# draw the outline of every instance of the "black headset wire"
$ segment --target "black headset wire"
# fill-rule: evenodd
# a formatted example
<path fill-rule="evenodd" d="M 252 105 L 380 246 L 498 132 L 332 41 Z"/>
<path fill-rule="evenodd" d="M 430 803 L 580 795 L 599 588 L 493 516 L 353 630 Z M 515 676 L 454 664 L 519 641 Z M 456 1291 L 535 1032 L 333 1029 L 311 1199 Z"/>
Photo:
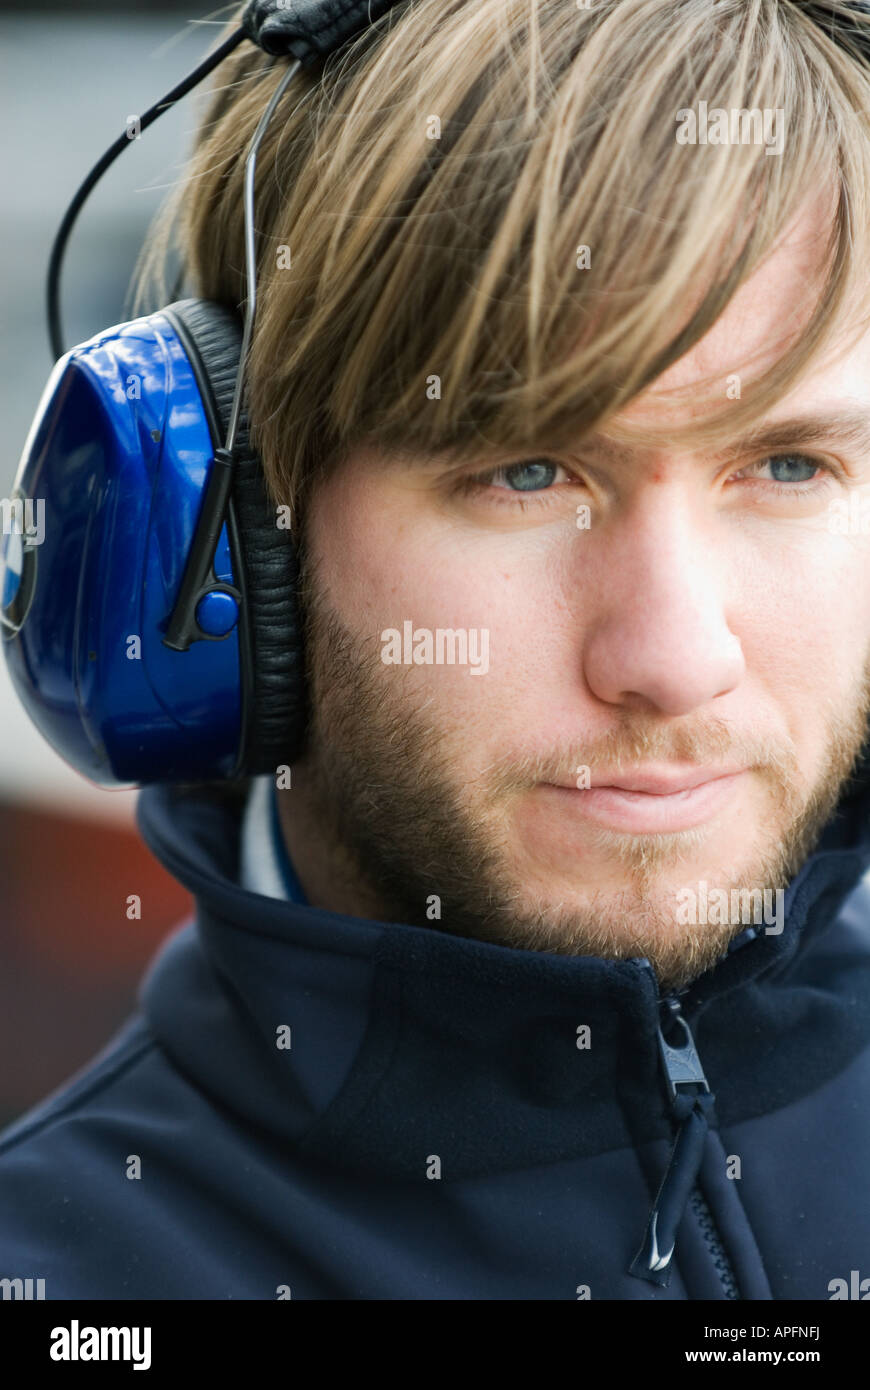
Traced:
<path fill-rule="evenodd" d="M 303 64 L 297 58 L 284 73 L 262 115 L 247 154 L 244 178 L 244 208 L 247 291 L 241 349 L 224 445 L 216 448 L 179 591 L 176 597 L 162 641 L 166 646 L 182 652 L 204 636 L 197 622 L 196 611 L 201 596 L 216 589 L 241 597 L 237 589 L 215 579 L 212 567 L 215 548 L 225 517 L 233 479 L 237 433 L 240 427 L 245 369 L 256 305 L 256 266 L 254 212 L 254 185 L 257 151 L 273 114 L 290 80 Z M 130 143 L 126 130 L 106 151 L 76 191 L 54 239 L 47 276 L 47 304 L 49 335 L 55 361 L 64 354 L 60 306 L 60 291 L 62 263 L 69 236 L 83 204 L 103 174 Z M 240 27 L 176 86 L 143 114 L 137 129 L 143 131 L 201 81 L 249 35 Z"/>
<path fill-rule="evenodd" d="M 61 319 L 60 296 L 62 265 L 67 243 L 78 214 L 95 185 L 114 161 L 132 143 L 126 129 L 104 153 L 78 188 L 65 213 L 53 243 L 47 272 L 46 291 L 48 329 L 51 349 L 55 361 L 65 352 Z M 249 35 L 241 28 L 232 34 L 187 76 L 144 113 L 138 124 L 138 131 L 143 131 L 201 81 Z"/>

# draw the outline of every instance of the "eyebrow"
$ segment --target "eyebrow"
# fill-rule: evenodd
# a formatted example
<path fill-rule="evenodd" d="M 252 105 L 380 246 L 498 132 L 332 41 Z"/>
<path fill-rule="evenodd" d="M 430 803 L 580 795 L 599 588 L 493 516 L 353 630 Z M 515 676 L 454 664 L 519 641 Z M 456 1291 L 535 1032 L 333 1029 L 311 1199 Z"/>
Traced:
<path fill-rule="evenodd" d="M 811 413 L 766 423 L 719 451 L 718 456 L 727 459 L 770 450 L 826 443 L 838 443 L 861 455 L 870 455 L 870 411 L 858 409 Z M 604 460 L 617 460 L 633 453 L 643 456 L 655 452 L 649 447 L 636 448 L 628 442 L 624 444 L 603 434 L 590 434 L 579 446 L 580 451 L 590 452 Z"/>
<path fill-rule="evenodd" d="M 826 443 L 844 446 L 857 455 L 870 456 L 870 409 L 842 408 L 813 412 L 763 424 L 737 441 L 717 451 L 715 456 L 726 462 L 748 455 Z M 633 456 L 640 463 L 657 453 L 655 447 L 622 442 L 597 431 L 580 438 L 574 449 L 565 453 L 579 463 L 592 459 L 607 464 L 624 463 Z M 380 445 L 381 458 L 389 465 L 431 472 L 466 473 L 481 465 L 468 457 L 449 463 L 449 452 L 419 457 L 397 445 Z M 561 449 L 550 450 L 548 445 L 526 445 L 516 451 L 517 458 L 562 453 Z M 498 451 L 507 455 L 509 450 Z"/>

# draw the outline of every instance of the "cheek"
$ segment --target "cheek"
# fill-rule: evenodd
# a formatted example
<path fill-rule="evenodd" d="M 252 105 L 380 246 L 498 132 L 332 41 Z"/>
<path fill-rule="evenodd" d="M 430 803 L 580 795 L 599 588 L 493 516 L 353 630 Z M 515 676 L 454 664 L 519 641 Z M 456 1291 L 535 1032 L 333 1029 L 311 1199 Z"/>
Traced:
<path fill-rule="evenodd" d="M 580 647 L 580 632 L 570 633 L 558 567 L 553 565 L 552 542 L 532 533 L 489 535 L 437 517 L 430 506 L 410 507 L 406 498 L 393 499 L 371 484 L 358 482 L 337 501 L 325 497 L 309 523 L 312 551 L 319 557 L 321 582 L 332 606 L 355 635 L 370 643 L 385 679 L 404 694 L 417 691 L 430 702 L 433 720 L 466 744 L 473 733 L 475 746 L 509 737 L 512 729 L 522 730 L 546 701 L 544 685 L 571 671 L 571 652 L 563 649 L 567 639 Z M 386 628 L 403 634 L 406 622 L 416 631 L 464 630 L 477 665 L 424 664 L 394 665 L 379 662 Z"/>
<path fill-rule="evenodd" d="M 845 711 L 864 672 L 870 649 L 870 539 L 821 535 L 817 532 L 797 537 L 790 546 L 770 547 L 743 566 L 739 602 L 741 613 L 731 624 L 742 640 L 748 678 L 771 694 L 797 746 L 810 750 L 822 736 L 825 720 L 839 709 Z"/>
<path fill-rule="evenodd" d="M 572 544 L 548 527 L 495 534 L 440 515 L 428 495 L 392 488 L 375 473 L 361 471 L 324 485 L 312 507 L 308 531 L 325 597 L 345 625 L 369 646 L 380 676 L 401 700 L 426 701 L 432 719 L 455 749 L 462 748 L 466 768 L 480 766 L 506 748 L 532 742 L 541 719 L 554 736 L 573 733 L 583 700 L 583 644 L 607 572 L 606 557 L 590 548 L 582 561 Z M 728 624 L 741 643 L 747 670 L 743 700 L 757 701 L 763 723 L 775 708 L 793 743 L 811 757 L 824 727 L 818 713 L 824 703 L 848 700 L 870 652 L 870 538 L 822 535 L 808 529 L 763 545 L 734 542 L 721 568 L 727 576 L 722 597 Z M 450 629 L 475 633 L 477 662 L 488 669 L 473 675 L 473 665 L 389 664 L 379 661 L 387 628 L 403 635 L 408 622 L 414 633 Z"/>

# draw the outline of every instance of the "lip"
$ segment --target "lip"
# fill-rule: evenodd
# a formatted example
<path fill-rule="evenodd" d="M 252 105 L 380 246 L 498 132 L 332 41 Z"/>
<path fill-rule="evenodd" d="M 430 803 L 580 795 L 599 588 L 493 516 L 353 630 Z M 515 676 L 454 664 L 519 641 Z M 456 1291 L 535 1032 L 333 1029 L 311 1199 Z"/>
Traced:
<path fill-rule="evenodd" d="M 692 789 L 710 782 L 743 772 L 745 768 L 737 766 L 724 766 L 716 768 L 695 766 L 689 766 L 681 770 L 662 765 L 650 767 L 633 772 L 598 773 L 591 778 L 591 788 L 609 788 L 652 795 L 668 796 Z M 570 789 L 576 789 L 576 783 L 563 784 Z"/>
<path fill-rule="evenodd" d="M 623 786 L 599 777 L 587 790 L 544 783 L 540 789 L 557 799 L 562 814 L 596 822 L 609 828 L 632 833 L 667 833 L 691 828 L 711 819 L 727 805 L 747 769 L 696 769 L 666 776 L 649 770 L 641 774 L 622 774 L 619 779 Z"/>

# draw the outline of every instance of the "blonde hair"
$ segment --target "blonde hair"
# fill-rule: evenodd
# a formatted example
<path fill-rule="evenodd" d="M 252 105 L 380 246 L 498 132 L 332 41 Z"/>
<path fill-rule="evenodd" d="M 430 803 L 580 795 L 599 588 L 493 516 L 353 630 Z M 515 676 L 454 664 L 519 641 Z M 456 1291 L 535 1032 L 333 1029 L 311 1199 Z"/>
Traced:
<path fill-rule="evenodd" d="M 326 63 L 294 77 L 261 147 L 257 170 L 258 306 L 247 377 L 252 426 L 272 500 L 299 508 L 309 486 L 357 446 L 491 463 L 528 446 L 567 448 L 599 428 L 701 339 L 801 212 L 809 195 L 830 187 L 830 219 L 820 241 L 821 280 L 809 290 L 806 328 L 775 366 L 687 433 L 686 442 L 719 440 L 760 420 L 843 323 L 862 313 L 868 296 L 868 102 L 870 74 L 808 14 L 842 22 L 850 7 L 835 1 L 810 7 L 787 0 L 593 0 L 588 9 L 560 0 L 405 0 Z M 244 305 L 243 165 L 255 125 L 286 66 L 244 42 L 220 68 L 190 164 L 148 245 L 140 270 L 139 292 L 166 296 L 159 270 L 174 239 L 184 257 L 192 292 L 240 310 Z M 784 111 L 785 148 L 772 158 L 761 144 L 689 145 L 676 142 L 678 113 L 705 99 L 712 108 Z M 709 397 L 724 402 L 723 380 L 709 379 Z"/>

